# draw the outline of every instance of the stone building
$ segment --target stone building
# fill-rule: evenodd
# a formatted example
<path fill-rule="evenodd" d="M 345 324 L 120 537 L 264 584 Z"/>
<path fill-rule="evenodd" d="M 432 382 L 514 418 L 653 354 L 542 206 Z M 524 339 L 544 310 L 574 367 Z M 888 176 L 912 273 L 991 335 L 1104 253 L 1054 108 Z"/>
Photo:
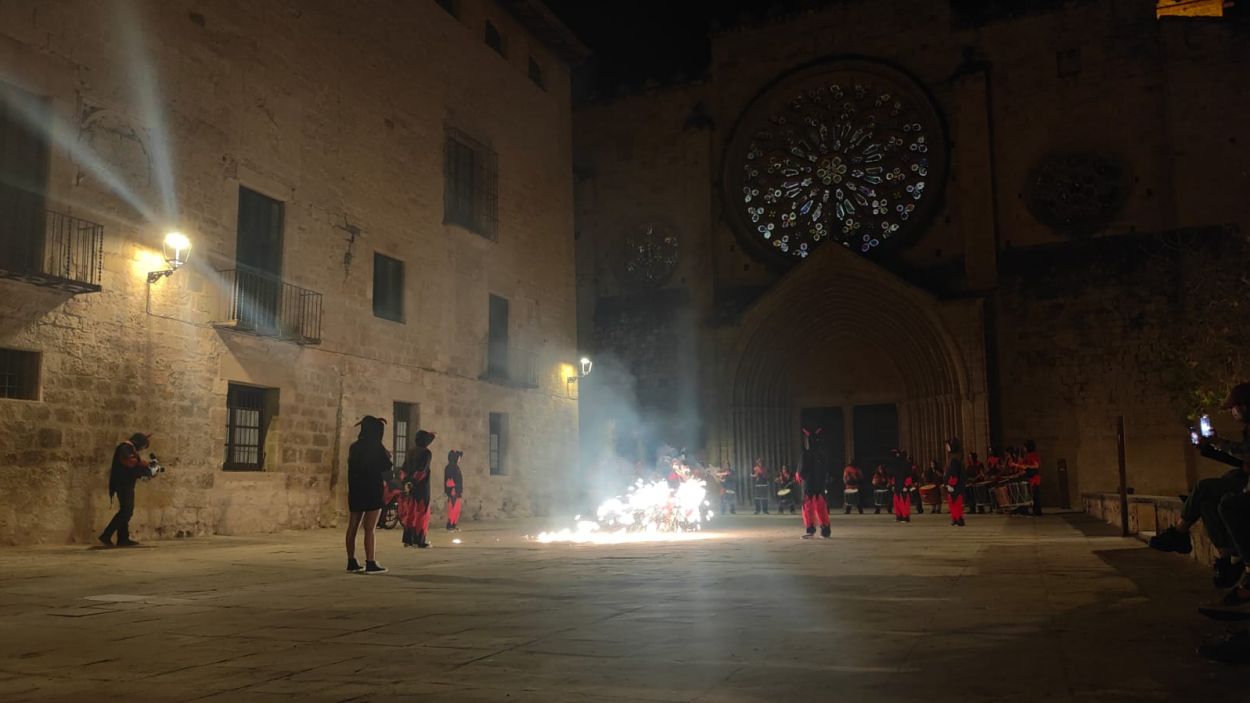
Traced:
<path fill-rule="evenodd" d="M 1184 379 L 1173 379 L 1178 341 L 1195 336 L 1195 325 L 1229 324 L 1236 310 L 1203 307 L 1211 263 L 1241 251 L 1250 216 L 1238 197 L 1250 184 L 1246 126 L 1250 29 L 1245 10 L 1226 3 L 1118 1 L 993 3 L 925 0 L 848 0 L 715 31 L 705 78 L 589 102 L 575 111 L 580 321 L 584 344 L 622 369 L 597 392 L 636 395 L 642 427 L 622 430 L 611 416 L 583 422 L 583 441 L 614 431 L 634 434 L 618 444 L 642 456 L 658 442 L 704 448 L 710 460 L 745 468 L 758 456 L 773 466 L 797 460 L 800 426 L 825 428 L 835 463 L 853 457 L 870 466 L 899 444 L 923 461 L 939 457 L 943 438 L 956 433 L 972 450 L 1035 439 L 1044 455 L 1045 502 L 1077 505 L 1077 491 L 1112 489 L 1117 483 L 1116 416 L 1124 416 L 1130 484 L 1139 492 L 1176 493 L 1204 471 L 1188 446 Z"/>
<path fill-rule="evenodd" d="M 345 510 L 345 454 L 363 414 L 387 417 L 396 454 L 419 426 L 435 432 L 435 494 L 447 450 L 464 450 L 468 518 L 543 513 L 561 493 L 577 447 L 577 402 L 569 381 L 576 358 L 570 64 L 586 51 L 540 3 L 529 0 L 199 2 L 195 0 L 0 2 L 1 281 L 0 348 L 0 542 L 90 541 L 112 514 L 105 486 L 111 448 L 134 431 L 147 431 L 168 472 L 140 488 L 134 526 L 138 539 L 335 525 Z M 193 246 L 188 263 L 167 276 L 162 243 L 170 229 L 183 233 Z"/>

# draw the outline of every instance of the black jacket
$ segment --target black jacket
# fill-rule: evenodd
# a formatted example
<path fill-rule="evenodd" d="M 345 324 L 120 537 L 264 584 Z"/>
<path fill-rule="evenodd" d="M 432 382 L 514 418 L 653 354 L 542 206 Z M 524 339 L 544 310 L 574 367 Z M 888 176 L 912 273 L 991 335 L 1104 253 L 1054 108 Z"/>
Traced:
<path fill-rule="evenodd" d="M 110 470 L 108 487 L 110 497 L 118 492 L 128 488 L 132 488 L 138 479 L 149 474 L 148 463 L 141 458 L 139 451 L 131 441 L 126 441 L 118 445 L 115 449 Z"/>

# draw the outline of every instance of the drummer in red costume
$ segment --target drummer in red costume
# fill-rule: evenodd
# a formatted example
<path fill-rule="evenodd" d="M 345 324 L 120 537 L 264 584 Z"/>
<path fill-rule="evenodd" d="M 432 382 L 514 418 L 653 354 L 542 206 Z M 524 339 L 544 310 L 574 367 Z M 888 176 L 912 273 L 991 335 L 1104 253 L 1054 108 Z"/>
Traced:
<path fill-rule="evenodd" d="M 964 490 L 966 486 L 962 454 L 962 447 L 960 441 L 957 437 L 952 437 L 946 443 L 946 450 L 948 458 L 944 476 L 944 486 L 949 495 L 949 509 L 952 526 L 964 526 Z"/>
<path fill-rule="evenodd" d="M 858 509 L 858 514 L 863 514 L 862 499 L 862 495 L 858 492 L 861 488 L 863 483 L 863 473 L 856 465 L 856 461 L 853 459 L 844 469 L 843 476 L 843 480 L 845 491 L 857 491 L 854 493 L 848 493 L 844 492 L 844 496 L 848 496 L 845 501 L 845 514 L 850 514 L 853 508 Z"/>
<path fill-rule="evenodd" d="M 871 480 L 874 492 L 888 489 L 889 485 L 889 475 L 884 465 L 879 464 L 874 471 Z M 880 514 L 881 510 L 881 504 L 876 504 L 875 514 Z M 874 503 L 877 502 L 874 495 Z"/>
<path fill-rule="evenodd" d="M 1040 491 L 1041 477 L 1041 459 L 1035 443 L 1031 439 L 1026 441 L 1024 458 L 1021 462 L 1028 480 L 1033 502 L 1032 513 L 1036 517 L 1042 515 Z"/>

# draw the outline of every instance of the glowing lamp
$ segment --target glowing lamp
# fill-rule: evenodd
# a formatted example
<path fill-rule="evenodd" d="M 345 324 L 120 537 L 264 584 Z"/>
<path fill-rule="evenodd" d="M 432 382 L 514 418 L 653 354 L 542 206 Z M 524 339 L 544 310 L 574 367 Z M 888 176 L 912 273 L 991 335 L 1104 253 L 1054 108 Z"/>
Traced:
<path fill-rule="evenodd" d="M 580 360 L 580 371 L 582 377 L 588 376 L 591 372 L 594 363 L 587 357 L 582 357 Z"/>
<path fill-rule="evenodd" d="M 577 382 L 583 377 L 588 376 L 591 371 L 593 364 L 591 360 L 586 357 L 582 357 L 579 362 L 579 374 L 575 375 L 570 375 L 566 377 L 566 383 L 571 384 Z M 563 367 L 568 369 L 570 374 L 574 371 L 571 366 L 567 364 Z"/>
<path fill-rule="evenodd" d="M 163 278 L 169 276 L 184 265 L 189 258 L 192 246 L 189 238 L 180 232 L 172 231 L 167 233 L 163 241 L 162 248 L 164 258 L 169 268 L 165 270 L 149 272 L 147 280 L 150 285 Z"/>
<path fill-rule="evenodd" d="M 166 234 L 163 244 L 163 251 L 165 260 L 174 271 L 184 265 L 189 257 L 191 249 L 190 240 L 183 234 L 177 231 Z"/>

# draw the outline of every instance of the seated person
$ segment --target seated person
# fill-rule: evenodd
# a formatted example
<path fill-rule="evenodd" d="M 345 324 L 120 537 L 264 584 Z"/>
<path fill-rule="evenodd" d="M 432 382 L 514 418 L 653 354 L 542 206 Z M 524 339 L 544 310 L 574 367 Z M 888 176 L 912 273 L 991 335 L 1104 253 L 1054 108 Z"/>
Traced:
<path fill-rule="evenodd" d="M 1243 383 L 1233 388 L 1223 405 L 1243 424 L 1243 437 L 1241 442 L 1227 441 L 1216 438 L 1201 438 L 1199 448 L 1201 455 L 1236 467 L 1217 478 L 1208 478 L 1197 482 L 1184 504 L 1179 522 L 1151 538 L 1149 546 L 1160 551 L 1187 554 L 1192 552 L 1191 527 L 1202 520 L 1212 545 L 1217 549 L 1217 558 L 1213 565 L 1214 574 L 1213 581 L 1217 588 L 1229 588 L 1237 584 L 1245 572 L 1244 557 L 1225 517 L 1225 500 L 1230 498 L 1227 511 L 1235 523 L 1241 518 L 1237 513 L 1239 499 L 1244 496 L 1249 476 L 1245 459 L 1250 451 L 1250 418 L 1246 409 L 1250 402 L 1250 383 Z"/>

